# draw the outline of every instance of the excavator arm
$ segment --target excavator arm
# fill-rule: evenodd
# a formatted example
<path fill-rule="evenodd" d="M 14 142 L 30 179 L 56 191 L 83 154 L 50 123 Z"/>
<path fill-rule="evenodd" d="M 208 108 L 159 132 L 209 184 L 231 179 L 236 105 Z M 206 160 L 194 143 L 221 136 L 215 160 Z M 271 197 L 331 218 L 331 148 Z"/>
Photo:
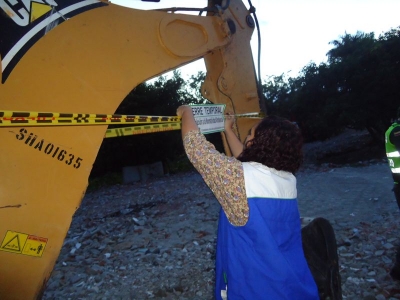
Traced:
<path fill-rule="evenodd" d="M 250 42 L 254 27 L 254 22 L 249 12 L 241 1 L 233 0 L 220 4 L 210 1 L 205 9 L 208 15 L 192 15 L 174 13 L 174 9 L 147 11 L 132 9 L 97 0 L 50 0 L 44 1 L 0 0 L 0 50 L 1 60 L 0 111 L 46 112 L 112 114 L 130 91 L 141 82 L 204 57 L 207 73 L 202 89 L 203 95 L 214 103 L 226 104 L 228 109 L 237 113 L 260 112 L 259 99 Z M 79 207 L 87 187 L 89 175 L 106 131 L 107 125 L 85 126 L 26 126 L 22 124 L 14 127 L 0 126 L 0 221 L 0 299 L 40 299 L 58 257 L 74 213 Z M 255 120 L 238 119 L 238 136 L 243 140 Z"/>

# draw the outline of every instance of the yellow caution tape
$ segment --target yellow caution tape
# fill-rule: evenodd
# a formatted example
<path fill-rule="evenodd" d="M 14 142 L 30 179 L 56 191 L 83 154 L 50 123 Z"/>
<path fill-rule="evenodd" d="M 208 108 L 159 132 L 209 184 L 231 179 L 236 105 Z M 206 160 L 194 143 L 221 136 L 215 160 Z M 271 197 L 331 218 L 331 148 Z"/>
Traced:
<path fill-rule="evenodd" d="M 92 114 L 70 113 L 29 112 L 15 111 L 0 111 L 0 126 L 49 126 L 54 125 L 58 126 L 69 125 L 100 125 L 123 124 L 142 124 L 178 122 L 181 120 L 181 117 L 175 116 L 158 116 L 136 115 L 103 114 Z M 243 118 L 262 118 L 263 115 L 259 113 L 246 113 L 244 114 L 238 114 L 234 117 Z"/>
<path fill-rule="evenodd" d="M 150 133 L 161 132 L 176 130 L 181 130 L 181 122 L 177 122 L 175 123 L 165 123 L 148 125 L 127 127 L 117 128 L 108 129 L 105 134 L 105 138 L 117 137 L 134 135 Z M 246 114 L 238 114 L 234 117 L 258 118 L 262 118 L 264 116 L 259 113 L 250 113 Z"/>
<path fill-rule="evenodd" d="M 237 118 L 257 118 L 261 119 L 265 117 L 265 114 L 261 112 L 260 113 L 258 112 L 252 112 L 254 113 L 249 113 L 237 114 L 233 115 Z"/>
<path fill-rule="evenodd" d="M 0 127 L 37 126 L 60 126 L 103 125 L 130 124 L 151 124 L 149 125 L 141 125 L 129 127 L 115 128 L 108 129 L 105 134 L 105 138 L 125 136 L 150 133 L 177 130 L 181 129 L 181 117 L 161 116 L 135 115 L 107 114 L 94 114 L 72 113 L 38 112 L 10 111 L 0 111 Z M 256 113 L 235 114 L 235 118 L 262 118 L 264 114 L 255 112 Z"/>
<path fill-rule="evenodd" d="M 106 132 L 104 137 L 106 138 L 135 135 L 149 133 L 162 132 L 175 130 L 179 130 L 181 129 L 181 125 L 180 121 L 175 123 L 171 123 L 155 124 L 129 127 L 117 128 L 108 129 Z"/>
<path fill-rule="evenodd" d="M 158 123 L 177 122 L 181 120 L 181 117 L 161 116 L 131 115 L 105 114 L 90 114 L 68 113 L 54 113 L 32 112 L 10 111 L 0 111 L 0 126 L 48 126 L 55 125 L 59 126 L 68 125 L 99 125 L 122 124 L 143 124 Z"/>

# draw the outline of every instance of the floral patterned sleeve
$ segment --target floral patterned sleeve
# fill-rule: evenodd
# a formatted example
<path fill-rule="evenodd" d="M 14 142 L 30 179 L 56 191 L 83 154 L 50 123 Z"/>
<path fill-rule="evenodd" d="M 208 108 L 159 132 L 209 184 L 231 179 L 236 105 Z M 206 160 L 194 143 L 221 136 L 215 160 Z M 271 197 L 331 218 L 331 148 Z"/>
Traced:
<path fill-rule="evenodd" d="M 203 134 L 197 131 L 191 131 L 184 136 L 184 145 L 187 156 L 191 162 L 201 175 L 208 186 L 214 194 L 221 205 L 230 223 L 236 226 L 244 226 L 247 222 L 249 214 L 249 209 L 246 195 L 243 168 L 242 163 L 234 157 L 229 157 L 220 153 L 215 149 L 214 145 L 207 141 Z"/>

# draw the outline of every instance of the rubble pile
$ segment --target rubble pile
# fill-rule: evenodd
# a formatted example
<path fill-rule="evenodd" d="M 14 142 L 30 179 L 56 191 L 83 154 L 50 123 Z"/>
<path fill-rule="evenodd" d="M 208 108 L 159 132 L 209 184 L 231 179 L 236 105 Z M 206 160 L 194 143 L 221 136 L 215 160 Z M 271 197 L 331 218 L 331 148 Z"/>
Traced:
<path fill-rule="evenodd" d="M 213 299 L 215 247 L 219 205 L 199 174 L 193 171 L 132 184 L 107 187 L 86 194 L 74 218 L 52 275 L 48 282 L 43 299 L 197 299 L 202 300 Z M 400 284 L 392 280 L 388 273 L 394 261 L 396 249 L 399 243 L 399 212 L 390 188 L 391 184 L 389 171 L 384 162 L 362 164 L 358 167 L 348 167 L 338 168 L 328 165 L 312 168 L 304 168 L 298 175 L 299 205 L 301 216 L 327 218 L 335 229 L 341 270 L 343 299 L 371 300 L 400 299 Z"/>

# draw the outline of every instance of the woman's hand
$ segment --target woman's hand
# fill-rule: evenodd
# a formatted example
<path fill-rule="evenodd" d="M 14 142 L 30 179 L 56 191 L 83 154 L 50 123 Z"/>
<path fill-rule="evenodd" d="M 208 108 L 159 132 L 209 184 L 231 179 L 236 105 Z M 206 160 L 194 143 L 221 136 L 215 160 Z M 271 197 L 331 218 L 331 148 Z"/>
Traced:
<path fill-rule="evenodd" d="M 233 112 L 227 112 L 225 115 L 225 124 L 224 122 L 225 131 L 232 131 L 235 123 L 235 118 Z"/>
<path fill-rule="evenodd" d="M 183 106 L 179 106 L 176 113 L 178 117 L 182 117 L 185 112 L 189 110 L 191 111 L 191 107 L 188 105 L 181 105 Z"/>
<path fill-rule="evenodd" d="M 181 127 L 182 139 L 189 131 L 196 130 L 198 131 L 199 129 L 195 121 L 191 107 L 187 105 L 183 105 L 177 108 L 177 116 L 182 118 L 181 123 Z"/>
<path fill-rule="evenodd" d="M 233 113 L 234 112 L 227 112 L 225 116 L 225 125 L 224 123 L 225 131 L 225 135 L 230 149 L 232 154 L 234 157 L 238 157 L 241 153 L 243 150 L 243 145 L 236 135 L 233 129 L 233 127 L 235 124 L 235 117 Z"/>

